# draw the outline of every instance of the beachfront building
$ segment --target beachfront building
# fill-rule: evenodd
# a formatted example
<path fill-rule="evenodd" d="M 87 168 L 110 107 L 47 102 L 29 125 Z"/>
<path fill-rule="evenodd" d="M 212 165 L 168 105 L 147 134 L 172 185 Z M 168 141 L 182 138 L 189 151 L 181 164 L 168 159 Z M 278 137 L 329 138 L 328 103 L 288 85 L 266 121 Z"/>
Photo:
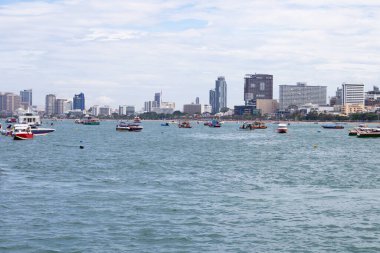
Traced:
<path fill-rule="evenodd" d="M 305 83 L 299 82 L 295 85 L 279 85 L 279 107 L 281 111 L 285 111 L 291 108 L 297 108 L 308 103 L 320 105 L 325 105 L 327 96 L 327 86 L 309 86 Z"/>

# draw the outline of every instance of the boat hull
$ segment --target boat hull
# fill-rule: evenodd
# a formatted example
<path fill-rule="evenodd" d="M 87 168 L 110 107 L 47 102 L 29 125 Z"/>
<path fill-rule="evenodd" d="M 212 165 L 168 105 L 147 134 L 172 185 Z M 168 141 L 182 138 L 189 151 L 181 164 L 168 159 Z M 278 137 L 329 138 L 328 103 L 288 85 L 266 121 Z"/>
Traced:
<path fill-rule="evenodd" d="M 84 125 L 100 125 L 100 122 L 83 122 Z"/>
<path fill-rule="evenodd" d="M 35 135 L 45 135 L 47 134 L 55 131 L 55 129 L 41 128 L 39 129 L 31 129 L 31 132 Z"/>
<path fill-rule="evenodd" d="M 14 135 L 14 140 L 22 140 L 33 139 L 34 134 L 32 133 L 17 133 L 15 134 Z"/>
<path fill-rule="evenodd" d="M 277 132 L 280 133 L 287 133 L 287 129 L 277 129 Z"/>

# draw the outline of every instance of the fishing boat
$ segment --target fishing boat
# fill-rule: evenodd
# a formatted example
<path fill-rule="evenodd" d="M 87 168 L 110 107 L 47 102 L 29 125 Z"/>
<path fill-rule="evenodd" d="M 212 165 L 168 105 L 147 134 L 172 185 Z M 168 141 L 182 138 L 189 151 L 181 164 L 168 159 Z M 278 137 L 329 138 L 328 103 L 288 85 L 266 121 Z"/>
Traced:
<path fill-rule="evenodd" d="M 100 120 L 97 118 L 90 116 L 84 116 L 86 117 L 82 120 L 82 124 L 87 125 L 100 125 Z"/>
<path fill-rule="evenodd" d="M 251 131 L 249 130 L 253 130 L 256 128 L 254 128 L 252 123 L 245 122 L 238 128 L 241 130 L 247 130 Z"/>
<path fill-rule="evenodd" d="M 129 131 L 129 128 L 127 123 L 123 121 L 120 121 L 116 126 L 116 130 L 119 131 Z"/>
<path fill-rule="evenodd" d="M 141 123 L 141 121 L 140 117 L 136 116 L 135 118 L 134 116 L 134 121 L 132 122 L 137 123 Z"/>
<path fill-rule="evenodd" d="M 34 134 L 32 133 L 31 128 L 28 124 L 15 124 L 12 129 L 12 136 L 14 139 L 15 140 L 22 140 L 33 139 Z"/>
<path fill-rule="evenodd" d="M 287 130 L 287 124 L 278 124 L 277 132 L 280 133 L 287 133 L 288 128 Z"/>
<path fill-rule="evenodd" d="M 267 127 L 264 122 L 260 122 L 256 121 L 253 123 L 253 128 L 256 129 L 266 129 Z"/>
<path fill-rule="evenodd" d="M 357 137 L 362 138 L 367 138 L 380 137 L 380 128 L 373 128 L 371 129 L 363 130 L 359 130 L 357 133 Z"/>
<path fill-rule="evenodd" d="M 344 126 L 343 126 L 339 124 L 323 124 L 321 127 L 325 129 L 344 129 Z"/>
<path fill-rule="evenodd" d="M 190 122 L 186 121 L 184 121 L 178 124 L 179 129 L 180 128 L 192 128 L 192 125 L 191 127 Z"/>

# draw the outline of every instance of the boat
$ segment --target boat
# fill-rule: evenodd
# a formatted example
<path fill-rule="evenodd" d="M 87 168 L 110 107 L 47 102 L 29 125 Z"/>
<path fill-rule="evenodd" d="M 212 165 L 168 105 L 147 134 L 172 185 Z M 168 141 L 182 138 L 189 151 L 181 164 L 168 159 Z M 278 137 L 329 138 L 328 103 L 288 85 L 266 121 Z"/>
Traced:
<path fill-rule="evenodd" d="M 245 122 L 238 128 L 241 130 L 253 130 L 256 128 L 254 128 L 252 123 Z"/>
<path fill-rule="evenodd" d="M 344 126 L 337 124 L 324 124 L 320 127 L 327 129 L 344 129 Z"/>
<path fill-rule="evenodd" d="M 55 129 L 49 128 L 42 128 L 35 125 L 31 125 L 31 130 L 34 135 L 47 135 L 47 134 L 55 131 Z"/>
<path fill-rule="evenodd" d="M 347 135 L 352 136 L 357 136 L 358 131 L 364 131 L 369 130 L 372 128 L 368 128 L 367 125 L 363 124 L 361 124 L 357 127 L 353 127 L 355 128 L 349 130 L 349 134 Z"/>
<path fill-rule="evenodd" d="M 163 123 L 161 123 L 161 126 L 169 126 L 171 125 L 167 122 Z"/>
<path fill-rule="evenodd" d="M 21 124 L 26 124 L 35 126 L 39 126 L 42 125 L 42 122 L 39 115 L 37 115 L 29 112 L 19 116 L 18 119 L 18 123 Z"/>
<path fill-rule="evenodd" d="M 79 119 L 75 119 L 74 122 L 76 124 L 82 124 L 82 121 Z"/>
<path fill-rule="evenodd" d="M 22 140 L 33 139 L 34 135 L 31 130 L 31 126 L 30 126 L 27 124 L 15 124 L 12 129 L 12 136 L 14 139 L 15 140 Z"/>
<path fill-rule="evenodd" d="M 140 117 L 136 116 L 135 118 L 134 116 L 134 121 L 132 122 L 137 123 L 141 123 L 141 121 Z"/>
<path fill-rule="evenodd" d="M 135 123 L 131 123 L 133 124 L 127 124 L 127 130 L 129 131 L 138 132 L 142 131 L 143 127 L 143 126 L 140 125 Z"/>
<path fill-rule="evenodd" d="M 210 122 L 209 123 L 209 127 L 220 128 L 221 127 L 221 123 L 217 120 L 213 119 L 215 120 L 213 120 Z"/>
<path fill-rule="evenodd" d="M 362 138 L 367 138 L 380 137 L 380 128 L 371 128 L 373 129 L 362 130 L 358 130 L 357 135 L 357 137 Z"/>
<path fill-rule="evenodd" d="M 100 125 L 100 120 L 97 118 L 90 116 L 86 116 L 84 120 L 82 120 L 82 124 L 87 125 Z"/>
<path fill-rule="evenodd" d="M 180 128 L 192 128 L 192 125 L 191 127 L 190 122 L 186 121 L 184 121 L 178 124 L 179 129 Z"/>
<path fill-rule="evenodd" d="M 7 118 L 5 122 L 8 123 L 16 123 L 17 121 L 17 119 L 13 117 L 9 118 Z"/>
<path fill-rule="evenodd" d="M 121 121 L 117 124 L 116 129 L 118 131 L 129 131 L 129 128 L 127 123 L 123 121 Z"/>
<path fill-rule="evenodd" d="M 253 128 L 256 129 L 266 129 L 267 127 L 264 122 L 260 122 L 256 121 L 253 123 Z"/>
<path fill-rule="evenodd" d="M 277 132 L 280 133 L 287 133 L 288 128 L 287 130 L 287 124 L 278 124 Z"/>

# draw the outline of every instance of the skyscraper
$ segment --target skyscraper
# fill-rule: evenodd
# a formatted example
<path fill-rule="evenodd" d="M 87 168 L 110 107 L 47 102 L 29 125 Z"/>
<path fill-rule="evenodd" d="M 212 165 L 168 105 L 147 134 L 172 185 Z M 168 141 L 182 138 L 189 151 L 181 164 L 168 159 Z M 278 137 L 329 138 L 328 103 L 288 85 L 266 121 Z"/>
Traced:
<path fill-rule="evenodd" d="M 65 113 L 65 104 L 67 100 L 65 99 L 56 99 L 55 106 L 55 114 L 61 115 Z"/>
<path fill-rule="evenodd" d="M 200 97 L 196 97 L 196 101 L 195 99 L 196 102 L 194 103 L 199 104 L 200 103 L 199 98 Z"/>
<path fill-rule="evenodd" d="M 75 94 L 73 100 L 73 108 L 74 110 L 78 110 L 78 109 L 83 111 L 84 109 L 85 111 L 85 97 L 83 93 L 79 93 L 81 94 Z"/>
<path fill-rule="evenodd" d="M 244 97 L 245 105 L 252 105 L 256 106 L 256 99 L 273 99 L 273 75 L 263 74 L 246 74 L 244 78 Z"/>
<path fill-rule="evenodd" d="M 216 107 L 215 110 L 217 113 L 220 112 L 221 108 L 227 107 L 227 84 L 225 80 L 225 77 L 221 76 L 219 77 L 218 77 L 215 83 L 215 103 Z"/>
<path fill-rule="evenodd" d="M 46 94 L 45 105 L 45 114 L 49 116 L 53 115 L 55 113 L 56 109 L 56 96 L 53 94 L 48 94 L 47 96 Z"/>
<path fill-rule="evenodd" d="M 156 107 L 160 107 L 161 105 L 161 92 L 159 93 L 155 93 L 154 100 L 156 103 Z"/>
<path fill-rule="evenodd" d="M 213 89 L 214 90 L 210 90 L 209 93 L 209 103 L 211 106 L 211 113 L 215 114 L 216 103 L 216 99 L 215 90 Z"/>
<path fill-rule="evenodd" d="M 28 89 L 30 90 L 26 90 L 20 91 L 21 103 L 22 103 L 26 105 L 31 107 L 32 105 L 32 89 Z"/>

